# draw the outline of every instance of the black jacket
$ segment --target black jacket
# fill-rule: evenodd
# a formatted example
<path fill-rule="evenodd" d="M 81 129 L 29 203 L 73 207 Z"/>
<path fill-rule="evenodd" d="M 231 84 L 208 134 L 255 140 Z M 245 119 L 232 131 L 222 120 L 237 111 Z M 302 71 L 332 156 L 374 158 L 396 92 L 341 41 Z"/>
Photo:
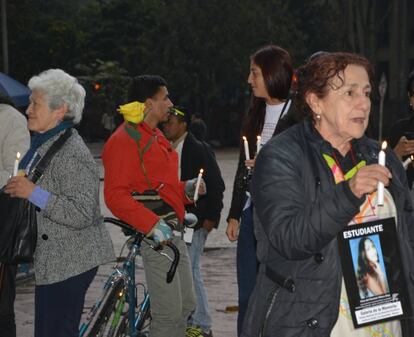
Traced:
<path fill-rule="evenodd" d="M 258 242 L 258 256 L 261 263 L 261 269 L 254 293 L 252 294 L 242 337 L 257 337 L 266 320 L 266 325 L 263 337 L 277 336 L 286 337 L 329 337 L 338 316 L 342 274 L 336 236 L 351 220 L 357 214 L 364 199 L 358 199 L 351 191 L 347 182 L 335 184 L 332 174 L 321 154 L 326 143 L 314 129 L 310 121 L 304 121 L 274 138 L 265 145 L 257 158 L 252 184 L 252 193 L 256 211 L 255 230 Z M 410 194 L 406 186 L 406 176 L 401 164 L 392 150 L 388 148 L 386 164 L 393 176 L 389 189 L 394 199 L 398 215 L 398 223 L 397 230 L 411 303 L 414 304 L 413 293 L 414 259 L 413 254 L 414 232 L 414 222 Z M 369 165 L 378 161 L 379 143 L 364 137 L 356 141 L 358 160 L 365 159 Z M 292 292 L 276 283 L 264 271 L 266 267 L 277 272 L 280 280 L 290 280 L 294 285 L 296 290 Z M 264 318 L 270 304 L 267 300 L 274 295 L 275 301 L 268 319 Z M 405 336 L 414 336 L 406 331 Z M 404 328 L 410 326 L 404 323 Z"/>
<path fill-rule="evenodd" d="M 240 147 L 239 159 L 236 174 L 234 180 L 231 205 L 227 219 L 228 220 L 229 218 L 240 219 L 242 211 L 247 199 L 246 193 L 248 184 L 248 174 L 247 169 L 244 162 L 246 161 L 244 149 L 244 144 L 245 143 L 241 142 Z M 278 134 L 290 127 L 298 122 L 298 117 L 294 114 L 293 105 L 292 103 L 287 113 L 281 118 L 277 125 L 273 134 L 273 137 Z M 255 156 L 255 153 L 252 153 L 253 157 Z"/>
<path fill-rule="evenodd" d="M 192 179 L 197 177 L 201 168 L 204 168 L 203 178 L 206 184 L 207 192 L 206 196 L 200 196 L 196 206 L 192 205 L 186 206 L 187 211 L 195 214 L 198 218 L 197 228 L 201 227 L 202 223 L 206 219 L 216 222 L 215 228 L 217 228 L 220 218 L 221 211 L 223 207 L 223 194 L 225 187 L 214 153 L 208 144 L 198 140 L 189 131 L 183 143 L 181 158 L 181 181 Z"/>

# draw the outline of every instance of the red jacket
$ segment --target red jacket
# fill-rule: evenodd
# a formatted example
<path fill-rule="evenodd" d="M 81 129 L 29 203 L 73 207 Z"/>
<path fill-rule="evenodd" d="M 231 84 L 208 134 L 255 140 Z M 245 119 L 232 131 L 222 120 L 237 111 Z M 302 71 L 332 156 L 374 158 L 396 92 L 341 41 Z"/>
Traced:
<path fill-rule="evenodd" d="M 125 124 L 122 124 L 114 133 L 105 145 L 102 157 L 105 171 L 104 190 L 105 203 L 114 215 L 144 233 L 148 233 L 159 220 L 158 216 L 130 196 L 133 191 L 141 193 L 149 188 L 140 163 L 137 142 L 125 131 Z M 146 123 L 141 123 L 136 127 L 142 136 L 140 141 L 142 150 L 154 134 L 155 138 L 143 158 L 144 164 L 152 189 L 158 188 L 161 184 L 165 184 L 159 191 L 161 198 L 173 208 L 180 221 L 184 220 L 184 203 L 190 203 L 184 192 L 184 182 L 180 182 L 178 178 L 178 156 L 159 129 L 152 130 Z"/>

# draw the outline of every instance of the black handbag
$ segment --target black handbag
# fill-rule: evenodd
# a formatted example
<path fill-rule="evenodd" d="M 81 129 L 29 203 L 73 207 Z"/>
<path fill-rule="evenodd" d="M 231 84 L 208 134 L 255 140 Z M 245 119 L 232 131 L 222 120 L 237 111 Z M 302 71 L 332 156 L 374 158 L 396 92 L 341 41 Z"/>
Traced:
<path fill-rule="evenodd" d="M 12 197 L 4 192 L 4 186 L 0 191 L 0 263 L 25 263 L 32 262 L 37 240 L 37 229 L 36 206 L 26 199 Z M 57 151 L 60 149 L 72 133 L 72 129 L 67 129 L 52 145 L 33 170 L 31 181 L 34 183 L 43 175 L 44 171 Z"/>

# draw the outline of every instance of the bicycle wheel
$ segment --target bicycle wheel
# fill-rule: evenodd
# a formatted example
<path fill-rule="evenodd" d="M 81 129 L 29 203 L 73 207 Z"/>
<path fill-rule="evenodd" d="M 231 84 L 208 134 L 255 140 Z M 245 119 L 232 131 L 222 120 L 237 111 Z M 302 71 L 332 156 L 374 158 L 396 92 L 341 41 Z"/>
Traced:
<path fill-rule="evenodd" d="M 96 320 L 93 325 L 86 337 L 96 337 L 113 336 L 115 328 L 110 324 L 107 323 L 111 322 L 111 318 L 113 318 L 112 321 L 116 318 L 117 311 L 121 310 L 122 312 L 122 307 L 120 307 L 125 300 L 125 292 L 124 294 L 125 281 L 122 279 L 118 279 L 114 284 L 104 302 Z"/>
<path fill-rule="evenodd" d="M 149 333 L 149 327 L 151 318 L 150 314 L 149 305 L 142 314 L 141 318 L 137 324 L 137 337 L 147 337 Z M 126 312 L 121 320 L 117 331 L 115 335 L 115 337 L 125 337 L 129 336 L 129 324 L 128 313 Z"/>
<path fill-rule="evenodd" d="M 116 333 L 115 337 L 127 337 L 128 335 L 129 325 L 128 314 L 124 315 L 122 319 L 117 332 Z"/>

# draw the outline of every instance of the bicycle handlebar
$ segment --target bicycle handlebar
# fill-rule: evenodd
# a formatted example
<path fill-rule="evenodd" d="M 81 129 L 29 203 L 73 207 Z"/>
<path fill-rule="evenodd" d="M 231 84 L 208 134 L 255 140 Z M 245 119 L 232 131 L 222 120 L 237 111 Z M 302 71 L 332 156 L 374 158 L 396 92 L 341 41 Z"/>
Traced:
<path fill-rule="evenodd" d="M 174 258 L 172 262 L 169 270 L 167 273 L 167 280 L 166 278 L 167 283 L 171 283 L 173 279 L 176 272 L 177 267 L 180 259 L 180 253 L 178 249 L 172 242 L 168 242 L 167 245 L 172 250 L 174 254 Z"/>
<path fill-rule="evenodd" d="M 121 220 L 114 218 L 108 217 L 104 217 L 104 222 L 110 223 L 115 225 L 125 230 L 129 231 L 133 231 L 134 235 L 138 237 L 139 241 L 143 241 L 150 245 L 153 250 L 157 251 L 163 247 L 161 246 L 155 247 L 149 243 L 145 239 L 145 235 L 126 223 Z M 170 268 L 167 273 L 167 283 L 171 283 L 173 279 L 177 269 L 180 258 L 180 253 L 178 249 L 172 242 L 168 242 L 166 245 L 171 249 L 174 255 Z"/>

